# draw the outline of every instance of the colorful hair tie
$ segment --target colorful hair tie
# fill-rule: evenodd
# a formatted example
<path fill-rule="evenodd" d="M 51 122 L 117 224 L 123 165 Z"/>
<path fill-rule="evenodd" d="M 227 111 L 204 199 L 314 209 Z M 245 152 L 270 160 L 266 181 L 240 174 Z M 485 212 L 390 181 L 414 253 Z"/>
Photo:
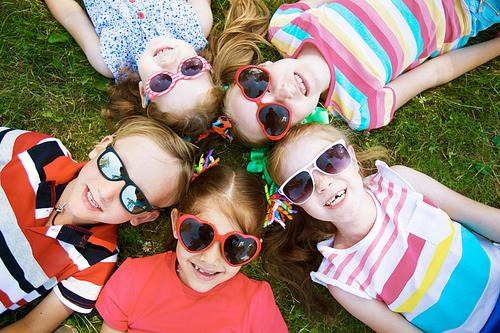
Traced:
<path fill-rule="evenodd" d="M 231 143 L 233 140 L 232 136 L 229 135 L 229 131 L 232 126 L 229 120 L 225 116 L 221 116 L 211 125 L 211 129 L 204 132 L 194 138 L 184 138 L 192 143 L 197 143 L 206 138 L 212 133 L 216 133 L 220 135 L 229 142 Z"/>
<path fill-rule="evenodd" d="M 328 124 L 330 123 L 329 116 L 329 112 L 324 108 L 319 106 L 314 109 L 312 113 L 305 118 L 300 124 L 303 124 L 312 122 L 317 123 Z"/>
<path fill-rule="evenodd" d="M 192 182 L 202 173 L 211 167 L 215 165 L 217 165 L 220 160 L 220 158 L 219 158 L 214 159 L 213 155 L 212 157 L 213 149 L 210 149 L 206 157 L 202 154 L 200 157 L 199 163 L 194 167 L 194 172 L 190 182 Z"/>
<path fill-rule="evenodd" d="M 292 209 L 291 201 L 290 203 L 287 198 L 281 195 L 277 191 L 277 186 L 273 182 L 270 192 L 266 183 L 265 188 L 266 197 L 268 204 L 268 210 L 266 218 L 263 227 L 267 227 L 273 223 L 278 222 L 284 229 L 286 228 L 285 221 L 285 216 L 290 220 L 294 219 L 293 218 L 292 214 L 298 212 Z"/>

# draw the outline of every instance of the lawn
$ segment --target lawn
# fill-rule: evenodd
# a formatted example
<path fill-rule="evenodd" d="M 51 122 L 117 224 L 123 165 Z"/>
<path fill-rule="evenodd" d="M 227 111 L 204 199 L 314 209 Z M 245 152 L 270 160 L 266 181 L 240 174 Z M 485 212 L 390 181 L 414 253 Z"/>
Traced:
<path fill-rule="evenodd" d="M 1 0 L 0 5 L 0 36 L 0 113 L 2 126 L 46 133 L 62 140 L 77 161 L 85 161 L 94 144 L 108 134 L 99 112 L 106 102 L 106 85 L 109 81 L 94 70 L 77 44 L 49 13 L 43 0 Z M 410 166 L 431 176 L 458 192 L 485 204 L 500 208 L 500 101 L 498 97 L 500 86 L 500 59 L 496 59 L 446 84 L 424 92 L 399 109 L 391 123 L 383 129 L 354 134 L 355 141 L 360 147 L 382 145 L 390 149 L 391 163 Z M 331 323 L 324 318 L 308 319 L 300 309 L 300 305 L 291 296 L 286 286 L 265 273 L 257 260 L 243 268 L 243 272 L 253 278 L 266 280 L 271 283 L 278 304 L 291 332 L 362 332 L 372 331 L 340 308 L 338 320 Z M 121 225 L 119 229 L 120 262 L 129 256 L 138 257 L 163 252 L 164 225 L 169 222 L 165 215 L 157 221 L 136 227 Z M 248 162 L 249 149 L 227 144 L 219 147 L 215 151 L 222 161 L 236 168 L 244 168 Z M 86 315 L 72 315 L 67 321 L 83 332 L 99 332 L 102 321 L 97 312 Z M 0 328 L 20 318 L 32 308 L 30 306 L 0 317 Z M 212 0 L 216 22 L 221 18 L 221 9 L 228 6 L 227 0 Z M 494 27 L 478 35 L 472 42 L 491 39 L 500 27 Z M 266 57 L 276 60 L 276 53 L 266 48 Z M 279 3 L 269 0 L 269 9 L 274 10 Z M 346 127 L 343 122 L 335 120 L 335 126 Z"/>

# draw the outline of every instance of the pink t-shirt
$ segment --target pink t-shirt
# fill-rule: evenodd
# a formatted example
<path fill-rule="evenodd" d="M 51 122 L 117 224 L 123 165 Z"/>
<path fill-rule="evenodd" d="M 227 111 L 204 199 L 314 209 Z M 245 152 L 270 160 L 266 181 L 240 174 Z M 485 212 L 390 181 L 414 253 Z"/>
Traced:
<path fill-rule="evenodd" d="M 96 307 L 106 323 L 113 329 L 131 332 L 181 332 L 185 333 L 205 331 L 216 332 L 289 332 L 276 304 L 271 288 L 267 282 L 252 280 L 241 273 L 205 293 L 198 292 L 184 285 L 177 276 L 175 268 L 176 262 L 176 252 L 168 252 L 148 257 L 134 259 L 128 258 L 112 276 L 99 296 Z"/>

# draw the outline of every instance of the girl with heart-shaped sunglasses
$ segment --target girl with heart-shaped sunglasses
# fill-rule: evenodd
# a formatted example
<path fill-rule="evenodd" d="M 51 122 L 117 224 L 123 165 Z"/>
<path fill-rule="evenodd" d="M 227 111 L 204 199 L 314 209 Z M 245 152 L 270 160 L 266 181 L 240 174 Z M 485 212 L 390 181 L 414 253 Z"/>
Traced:
<path fill-rule="evenodd" d="M 268 211 L 264 190 L 255 176 L 244 170 L 236 170 L 224 165 L 215 165 L 202 172 L 193 182 L 187 194 L 170 214 L 172 229 L 167 235 L 167 252 L 149 257 L 134 259 L 127 259 L 110 279 L 100 296 L 96 306 L 105 322 L 101 332 L 125 331 L 133 329 L 151 332 L 199 332 L 201 324 L 215 332 L 231 330 L 237 332 L 288 332 L 287 328 L 274 300 L 273 294 L 267 282 L 252 280 L 239 272 L 241 266 L 247 264 L 257 256 L 260 250 L 264 230 L 262 224 Z"/>

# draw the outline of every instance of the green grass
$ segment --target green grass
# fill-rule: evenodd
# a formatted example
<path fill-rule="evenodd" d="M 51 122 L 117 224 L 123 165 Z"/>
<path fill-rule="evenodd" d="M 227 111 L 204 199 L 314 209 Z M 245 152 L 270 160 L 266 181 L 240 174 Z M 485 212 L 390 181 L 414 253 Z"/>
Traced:
<path fill-rule="evenodd" d="M 0 109 L 1 125 L 41 132 L 60 138 L 78 161 L 84 161 L 95 143 L 107 133 L 99 112 L 106 101 L 104 86 L 109 81 L 92 69 L 78 45 L 54 19 L 41 0 L 1 0 L 0 5 Z M 391 150 L 391 163 L 410 166 L 435 178 L 456 191 L 483 203 L 500 208 L 500 101 L 497 94 L 500 89 L 500 59 L 496 59 L 445 85 L 426 91 L 398 110 L 392 122 L 384 128 L 364 133 L 354 133 L 355 141 L 360 147 L 382 145 Z M 270 281 L 278 304 L 291 332 L 361 332 L 372 331 L 341 309 L 338 322 L 330 323 L 324 318 L 309 320 L 300 309 L 300 305 L 290 295 L 286 285 L 272 278 L 262 270 L 258 260 L 242 269 L 249 277 Z M 165 215 L 160 220 L 137 227 L 123 224 L 119 228 L 120 263 L 128 256 L 137 257 L 163 252 L 164 227 L 169 221 Z M 223 162 L 236 167 L 245 167 L 249 157 L 249 149 L 225 145 L 216 149 Z M 72 315 L 67 321 L 83 332 L 98 332 L 102 322 L 97 312 L 86 315 Z M 24 316 L 32 308 L 31 304 L 24 308 L 0 317 L 0 328 Z M 227 1 L 213 0 L 215 21 L 222 19 L 221 8 L 227 8 Z M 476 40 L 488 40 L 498 31 L 496 27 L 481 34 Z M 277 53 L 269 49 L 264 49 L 265 58 L 277 59 Z M 269 9 L 274 10 L 280 2 L 269 0 Z M 341 121 L 334 121 L 337 126 L 347 128 Z M 325 288 L 319 288 L 325 294 L 329 294 Z"/>

